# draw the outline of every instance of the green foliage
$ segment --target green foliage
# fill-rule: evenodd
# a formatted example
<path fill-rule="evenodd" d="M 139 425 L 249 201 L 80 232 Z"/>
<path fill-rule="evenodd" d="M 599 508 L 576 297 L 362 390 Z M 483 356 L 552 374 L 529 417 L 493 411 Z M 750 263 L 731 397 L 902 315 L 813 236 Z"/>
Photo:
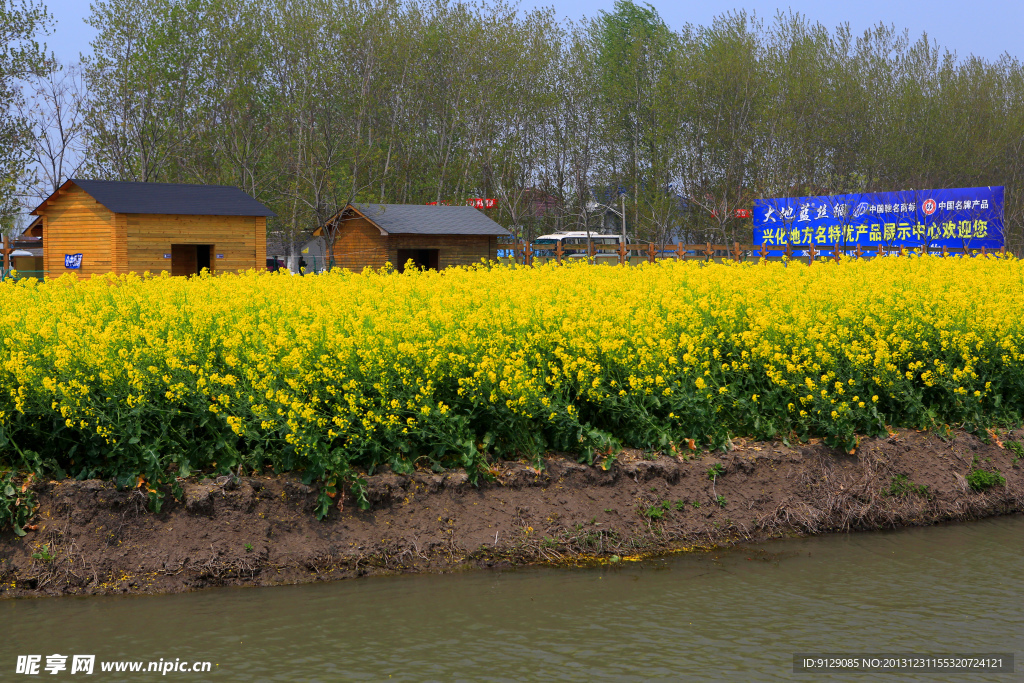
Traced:
<path fill-rule="evenodd" d="M 888 487 L 881 491 L 882 495 L 888 497 L 905 497 L 913 495 L 919 496 L 927 499 L 931 497 L 928 486 L 916 484 L 910 481 L 906 475 L 900 474 L 893 476 Z"/>
<path fill-rule="evenodd" d="M 654 111 L 658 103 L 658 86 L 666 66 L 666 60 L 675 37 L 652 6 L 642 7 L 628 0 L 616 0 L 613 13 L 599 12 L 596 26 L 598 46 L 597 65 L 600 80 L 598 86 L 621 133 L 621 142 L 632 147 L 655 132 L 650 127 L 657 118 Z"/>
<path fill-rule="evenodd" d="M 720 494 L 716 496 L 716 502 L 720 508 L 724 508 L 727 504 L 727 500 L 723 495 Z"/>
<path fill-rule="evenodd" d="M 616 454 L 610 452 L 602 457 L 599 464 L 602 470 L 607 471 L 612 467 L 617 458 Z"/>
<path fill-rule="evenodd" d="M 708 467 L 706 474 L 707 478 L 713 481 L 725 474 L 725 467 L 720 463 L 716 463 Z"/>
<path fill-rule="evenodd" d="M 253 544 L 247 542 L 244 546 L 245 552 L 251 552 L 255 549 L 254 548 Z"/>
<path fill-rule="evenodd" d="M 1005 445 L 1014 455 L 1011 465 L 1012 466 L 1017 468 L 1019 460 L 1024 459 L 1024 445 L 1016 441 L 1008 441 Z"/>
<path fill-rule="evenodd" d="M 646 517 L 656 520 L 664 517 L 666 513 L 673 510 L 678 511 L 682 511 L 686 509 L 687 503 L 685 500 L 671 501 L 666 500 L 641 510 L 641 514 Z M 719 495 L 717 501 L 720 506 L 725 507 L 725 498 Z M 696 508 L 700 508 L 700 503 L 696 500 L 692 502 L 692 507 Z"/>
<path fill-rule="evenodd" d="M 28 486 L 28 481 L 19 484 L 15 477 L 13 472 L 8 472 L 0 476 L 0 532 L 10 528 L 19 536 L 25 536 L 24 527 L 32 517 L 37 507 L 35 495 Z"/>
<path fill-rule="evenodd" d="M 997 486 L 1005 486 L 1006 482 L 1005 477 L 998 471 L 989 471 L 979 468 L 975 460 L 973 468 L 966 477 L 967 484 L 975 491 L 981 492 Z"/>
<path fill-rule="evenodd" d="M 663 502 L 647 507 L 642 514 L 650 519 L 657 520 L 661 519 L 669 509 L 669 502 Z"/>
<path fill-rule="evenodd" d="M 55 556 L 50 551 L 49 545 L 45 544 L 40 547 L 38 551 L 33 553 L 31 557 L 36 560 L 44 562 L 49 562 L 53 560 Z"/>
<path fill-rule="evenodd" d="M 22 102 L 22 93 L 19 81 L 29 76 L 42 74 L 47 68 L 46 56 L 38 41 L 39 33 L 47 33 L 53 21 L 42 2 L 35 0 L 1 0 L 0 5 L 0 104 L 0 205 L 0 231 L 10 230 L 9 220 L 17 210 L 15 196 L 25 172 L 28 151 L 32 135 L 26 118 L 18 113 L 17 105 Z M 0 259 L 0 269 L 4 265 Z"/>

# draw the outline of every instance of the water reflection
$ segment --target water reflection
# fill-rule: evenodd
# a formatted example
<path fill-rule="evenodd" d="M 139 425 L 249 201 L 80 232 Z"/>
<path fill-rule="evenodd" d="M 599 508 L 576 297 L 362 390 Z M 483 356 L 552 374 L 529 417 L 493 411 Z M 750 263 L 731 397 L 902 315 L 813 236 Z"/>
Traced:
<path fill-rule="evenodd" d="M 68 598 L 1 602 L 0 611 L 6 637 L 0 645 L 0 672 L 13 674 L 17 654 L 96 654 L 99 660 L 209 660 L 217 664 L 210 680 L 334 681 L 339 680 L 779 680 L 791 680 L 793 652 L 1017 652 L 1024 652 L 1024 517 L 1017 516 L 943 527 L 789 540 L 709 554 L 694 554 L 592 569 L 473 572 L 442 576 L 405 576 L 282 588 L 218 590 L 186 595 L 125 598 Z M 936 675 L 900 674 L 897 680 L 936 680 Z M 166 679 L 201 680 L 199 676 L 171 673 Z M 97 673 L 97 680 L 118 680 L 118 675 Z M 863 674 L 850 674 L 848 680 L 866 680 Z"/>

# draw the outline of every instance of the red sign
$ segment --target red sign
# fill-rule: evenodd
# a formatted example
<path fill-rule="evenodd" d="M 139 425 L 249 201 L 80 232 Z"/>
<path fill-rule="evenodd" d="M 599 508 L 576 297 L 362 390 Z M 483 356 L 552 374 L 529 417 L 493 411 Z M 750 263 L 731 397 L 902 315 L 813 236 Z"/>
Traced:
<path fill-rule="evenodd" d="M 467 200 L 467 205 L 471 206 L 478 209 L 492 209 L 497 207 L 498 200 L 490 198 L 472 198 Z M 426 205 L 435 206 L 435 205 L 446 206 L 451 204 L 447 201 L 439 201 L 427 202 Z"/>
<path fill-rule="evenodd" d="M 922 209 L 925 214 L 929 216 L 935 212 L 937 205 L 934 199 L 928 198 L 922 205 Z"/>

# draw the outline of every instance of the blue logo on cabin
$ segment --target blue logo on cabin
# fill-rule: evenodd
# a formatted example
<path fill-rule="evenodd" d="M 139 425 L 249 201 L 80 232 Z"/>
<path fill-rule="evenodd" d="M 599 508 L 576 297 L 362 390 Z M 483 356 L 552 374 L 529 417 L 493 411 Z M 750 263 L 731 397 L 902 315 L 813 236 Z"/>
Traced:
<path fill-rule="evenodd" d="M 65 254 L 65 269 L 80 269 L 81 267 L 83 255 L 81 252 L 77 254 Z"/>

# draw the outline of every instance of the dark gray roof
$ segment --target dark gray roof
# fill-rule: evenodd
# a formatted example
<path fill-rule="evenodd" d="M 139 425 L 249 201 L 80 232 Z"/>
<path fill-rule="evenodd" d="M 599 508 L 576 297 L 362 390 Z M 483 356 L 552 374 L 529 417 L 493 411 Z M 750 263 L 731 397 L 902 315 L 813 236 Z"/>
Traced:
<path fill-rule="evenodd" d="M 195 215 L 246 216 L 262 216 L 267 217 L 276 215 L 268 208 L 238 188 L 230 186 L 110 181 L 72 179 L 68 181 L 75 184 L 113 213 Z"/>
<path fill-rule="evenodd" d="M 369 219 L 390 234 L 457 235 L 482 235 L 505 236 L 510 234 L 507 230 L 478 210 L 469 206 L 416 205 L 393 204 L 354 204 L 356 208 Z"/>

